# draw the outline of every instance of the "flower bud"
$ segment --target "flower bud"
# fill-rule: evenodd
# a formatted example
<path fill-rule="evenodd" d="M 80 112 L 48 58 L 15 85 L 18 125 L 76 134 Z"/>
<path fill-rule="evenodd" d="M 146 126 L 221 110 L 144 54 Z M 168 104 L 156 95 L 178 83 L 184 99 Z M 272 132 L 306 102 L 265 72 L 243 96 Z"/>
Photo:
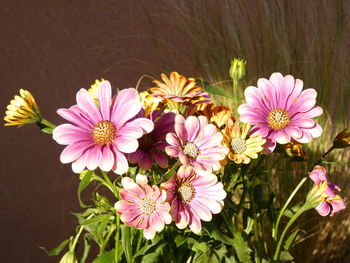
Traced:
<path fill-rule="evenodd" d="M 33 123 L 37 123 L 41 121 L 41 117 L 39 109 L 36 103 L 32 94 L 28 90 L 20 89 L 20 96 L 16 95 L 7 107 L 6 115 L 3 119 L 7 122 L 4 126 L 22 126 L 26 124 Z"/>
<path fill-rule="evenodd" d="M 235 60 L 231 61 L 231 65 L 229 73 L 230 73 L 230 77 L 234 80 L 239 80 L 243 78 L 245 74 L 246 62 L 246 61 L 239 59 L 233 59 Z"/>
<path fill-rule="evenodd" d="M 338 133 L 333 142 L 333 148 L 345 148 L 350 146 L 350 129 L 348 128 L 346 128 L 339 133 Z"/>
<path fill-rule="evenodd" d="M 73 251 L 68 251 L 62 258 L 59 263 L 78 263 L 78 261 Z"/>
<path fill-rule="evenodd" d="M 101 80 L 96 79 L 94 84 L 92 84 L 88 90 L 88 91 L 93 98 L 96 104 L 99 105 L 98 96 L 99 87 L 101 83 L 105 81 L 106 80 L 102 78 Z"/>

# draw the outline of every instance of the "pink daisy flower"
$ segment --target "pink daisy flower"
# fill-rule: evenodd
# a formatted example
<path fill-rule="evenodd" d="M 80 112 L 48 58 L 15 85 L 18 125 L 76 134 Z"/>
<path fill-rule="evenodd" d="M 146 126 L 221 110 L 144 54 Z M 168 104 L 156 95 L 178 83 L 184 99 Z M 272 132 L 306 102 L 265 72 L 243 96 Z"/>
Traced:
<path fill-rule="evenodd" d="M 246 104 L 240 105 L 238 111 L 241 121 L 254 125 L 252 132 L 257 133 L 268 140 L 268 147 L 271 152 L 275 149 L 276 143 L 285 144 L 291 141 L 292 137 L 296 141 L 302 143 L 308 143 L 313 138 L 319 137 L 322 133 L 322 129 L 312 118 L 322 115 L 323 111 L 321 107 L 315 106 L 316 102 L 317 92 L 313 89 L 309 89 L 303 90 L 303 82 L 290 75 L 284 77 L 279 73 L 273 73 L 269 80 L 260 77 L 257 83 L 258 88 L 251 86 L 246 88 L 245 93 Z"/>
<path fill-rule="evenodd" d="M 315 166 L 313 170 L 309 176 L 314 182 L 317 188 L 323 188 L 324 190 L 320 197 L 321 203 L 315 208 L 321 216 L 328 216 L 328 215 L 332 216 L 346 208 L 346 205 L 343 199 L 337 194 L 340 190 L 339 186 L 329 182 L 328 176 L 325 168 L 321 166 Z"/>
<path fill-rule="evenodd" d="M 153 239 L 155 235 L 156 231 L 163 231 L 165 224 L 171 224 L 172 219 L 169 213 L 170 209 L 170 205 L 166 201 L 166 190 L 161 190 L 156 186 L 149 186 L 147 183 L 147 177 L 140 174 L 136 176 L 136 184 L 130 177 L 124 177 L 121 182 L 124 188 L 119 193 L 122 200 L 118 201 L 115 205 L 116 211 L 121 215 L 120 218 L 125 224 L 140 229 L 144 229 L 143 234 L 146 239 Z"/>
<path fill-rule="evenodd" d="M 204 171 L 210 173 L 219 170 L 221 166 L 219 161 L 224 159 L 228 152 L 228 148 L 221 145 L 223 139 L 222 135 L 213 124 L 208 124 L 208 119 L 204 116 L 197 117 L 191 116 L 185 120 L 183 116 L 177 115 L 175 119 L 175 133 L 167 133 L 166 140 L 170 146 L 165 147 L 165 151 L 169 156 L 178 158 L 184 166 L 193 166 L 197 173 L 201 173 Z"/>
<path fill-rule="evenodd" d="M 130 163 L 138 163 L 141 169 L 146 170 L 151 169 L 154 161 L 162 168 L 168 167 L 168 160 L 167 156 L 164 152 L 165 148 L 167 144 L 165 140 L 166 134 L 174 131 L 175 118 L 175 114 L 170 112 L 165 114 L 161 115 L 161 111 L 155 110 L 150 113 L 147 118 L 151 120 L 154 124 L 154 129 L 149 133 L 145 134 L 138 140 L 139 144 L 139 148 L 133 153 L 128 154 L 128 159 Z M 137 116 L 144 116 L 144 112 L 143 108 Z"/>
<path fill-rule="evenodd" d="M 162 184 L 161 187 L 164 187 L 167 191 L 167 200 L 171 205 L 171 210 L 170 212 L 174 221 L 179 229 L 185 229 L 188 225 L 194 233 L 199 233 L 201 230 L 201 220 L 206 221 L 212 221 L 212 214 L 216 214 L 220 213 L 224 204 L 223 200 L 226 196 L 226 193 L 223 188 L 223 184 L 217 181 L 217 177 L 213 174 L 210 174 L 203 176 L 196 174 L 192 167 L 188 166 L 189 167 L 181 167 L 178 172 L 168 181 Z"/>
<path fill-rule="evenodd" d="M 124 174 L 128 169 L 128 163 L 124 154 L 136 151 L 138 147 L 138 139 L 145 133 L 152 131 L 153 125 L 151 120 L 144 118 L 137 118 L 130 121 L 141 109 L 141 104 L 136 90 L 131 88 L 120 91 L 111 101 L 111 87 L 109 81 L 104 81 L 100 83 L 98 95 L 99 107 L 86 89 L 82 89 L 78 92 L 76 97 L 77 105 L 74 105 L 68 109 L 59 109 L 56 113 L 73 124 L 63 124 L 56 127 L 53 132 L 53 137 L 59 144 L 68 145 L 61 154 L 60 159 L 62 163 L 72 163 L 72 168 L 74 172 L 79 173 L 86 168 L 93 170 L 98 167 L 104 171 L 108 171 L 112 170 L 118 174 Z"/>

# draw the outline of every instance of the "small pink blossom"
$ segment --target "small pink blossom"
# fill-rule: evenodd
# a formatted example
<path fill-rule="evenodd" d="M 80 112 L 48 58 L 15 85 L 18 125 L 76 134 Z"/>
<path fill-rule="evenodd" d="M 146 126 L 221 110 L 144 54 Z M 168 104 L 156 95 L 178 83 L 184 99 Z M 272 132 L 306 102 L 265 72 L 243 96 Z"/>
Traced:
<path fill-rule="evenodd" d="M 325 168 L 321 166 L 315 166 L 313 170 L 309 176 L 314 182 L 316 188 L 320 188 L 324 189 L 320 196 L 321 201 L 319 205 L 315 208 L 321 216 L 328 216 L 328 215 L 332 216 L 337 213 L 346 208 L 346 205 L 343 199 L 336 193 L 340 192 L 340 188 L 336 185 L 332 183 L 330 183 L 328 178 L 327 173 Z"/>
<path fill-rule="evenodd" d="M 147 183 L 148 181 L 146 176 L 142 175 L 136 175 L 136 183 L 130 177 L 124 177 L 121 182 L 124 189 L 121 189 L 119 193 L 122 200 L 116 202 L 115 207 L 116 211 L 121 215 L 120 218 L 125 224 L 140 229 L 144 229 L 143 234 L 146 239 L 153 239 L 156 232 L 161 232 L 164 228 L 165 224 L 170 224 L 172 220 L 169 213 L 170 209 L 170 205 L 166 201 L 166 190 L 161 190 L 155 185 L 151 187 Z"/>
<path fill-rule="evenodd" d="M 213 174 L 208 174 L 203 176 L 196 173 L 191 166 L 185 167 L 182 166 L 177 173 L 168 181 L 160 185 L 167 190 L 167 200 L 171 205 L 171 215 L 178 228 L 183 229 L 189 226 L 194 233 L 199 233 L 201 230 L 201 220 L 206 221 L 212 221 L 212 214 L 216 214 L 220 213 L 224 204 L 223 200 L 226 196 L 226 193 L 223 188 L 223 184 L 217 181 L 217 177 Z"/>
<path fill-rule="evenodd" d="M 317 92 L 313 89 L 307 89 L 303 90 L 303 82 L 290 75 L 284 76 L 279 73 L 273 73 L 268 81 L 266 78 L 260 78 L 257 83 L 257 87 L 250 86 L 246 88 L 245 93 L 246 104 L 243 104 L 238 107 L 238 112 L 240 116 L 240 120 L 255 126 L 251 132 L 257 133 L 268 140 L 266 145 L 271 153 L 275 149 L 276 143 L 285 144 L 289 142 L 293 139 L 298 142 L 303 143 L 308 143 L 314 138 L 318 137 L 322 134 L 322 129 L 312 118 L 319 116 L 323 113 L 322 108 L 315 105 L 316 103 Z"/>
<path fill-rule="evenodd" d="M 151 169 L 155 161 L 162 169 L 168 167 L 168 158 L 164 151 L 167 144 L 165 140 L 166 134 L 170 132 L 174 132 L 175 114 L 170 112 L 170 113 L 161 114 L 161 111 L 155 110 L 150 113 L 147 118 L 151 120 L 154 124 L 154 129 L 149 133 L 145 134 L 138 140 L 139 144 L 139 148 L 133 153 L 128 154 L 128 159 L 130 163 L 138 163 L 141 169 L 146 170 Z M 138 117 L 144 116 L 144 110 L 142 109 L 138 115 Z"/>
<path fill-rule="evenodd" d="M 144 118 L 138 118 L 131 120 L 141 110 L 141 104 L 136 90 L 131 88 L 120 91 L 117 96 L 111 99 L 111 86 L 108 81 L 104 81 L 99 84 L 98 101 L 99 107 L 87 90 L 82 89 L 78 92 L 76 97 L 77 105 L 74 105 L 68 109 L 59 109 L 56 113 L 73 124 L 63 124 L 56 127 L 53 132 L 53 137 L 59 144 L 68 145 L 61 154 L 60 159 L 62 163 L 72 163 L 72 168 L 74 172 L 79 173 L 86 168 L 93 170 L 98 167 L 102 170 L 107 171 L 113 170 L 116 174 L 124 174 L 128 169 L 128 164 L 125 154 L 135 152 L 139 146 L 137 140 L 145 133 L 152 131 L 153 125 L 151 120 Z"/>
<path fill-rule="evenodd" d="M 223 139 L 222 135 L 213 124 L 209 124 L 207 118 L 204 116 L 195 117 L 191 116 L 185 120 L 183 116 L 177 115 L 175 119 L 175 133 L 171 133 L 167 134 L 166 139 L 170 146 L 165 147 L 165 151 L 169 156 L 178 158 L 184 166 L 193 166 L 197 173 L 202 173 L 204 172 L 208 173 L 219 170 L 221 166 L 220 161 L 224 159 L 228 152 L 228 148 L 221 145 Z"/>

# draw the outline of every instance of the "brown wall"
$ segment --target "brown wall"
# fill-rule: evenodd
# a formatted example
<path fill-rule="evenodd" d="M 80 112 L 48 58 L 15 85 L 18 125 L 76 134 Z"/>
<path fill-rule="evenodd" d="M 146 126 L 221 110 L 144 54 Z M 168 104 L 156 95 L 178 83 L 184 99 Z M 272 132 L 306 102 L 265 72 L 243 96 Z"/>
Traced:
<path fill-rule="evenodd" d="M 7 104 L 21 87 L 30 90 L 34 95 L 45 118 L 57 124 L 64 122 L 55 112 L 59 107 L 68 107 L 75 103 L 75 94 L 82 87 L 87 88 L 97 78 L 104 78 L 110 80 L 113 86 L 121 88 L 134 86 L 140 76 L 145 73 L 158 75 L 161 71 L 166 70 L 164 63 L 157 62 L 153 55 L 158 52 L 150 38 L 140 34 L 138 28 L 143 24 L 146 10 L 151 14 L 159 12 L 155 8 L 155 0 L 142 3 L 135 1 L 27 1 L 15 0 L 13 1 L 1 1 L 0 16 L 1 25 L 0 56 L 1 91 L 0 108 L 3 116 Z M 56 144 L 49 135 L 42 134 L 35 126 L 26 126 L 21 128 L 5 127 L 1 125 L 0 132 L 1 155 L 0 162 L 0 192 L 1 208 L 0 223 L 1 229 L 0 262 L 59 262 L 57 257 L 48 258 L 38 247 L 43 246 L 51 248 L 74 232 L 75 219 L 69 212 L 79 210 L 76 192 L 79 181 L 71 170 L 70 165 L 62 165 L 59 161 L 59 155 L 63 147 Z M 157 64 L 164 66 L 158 69 Z"/>

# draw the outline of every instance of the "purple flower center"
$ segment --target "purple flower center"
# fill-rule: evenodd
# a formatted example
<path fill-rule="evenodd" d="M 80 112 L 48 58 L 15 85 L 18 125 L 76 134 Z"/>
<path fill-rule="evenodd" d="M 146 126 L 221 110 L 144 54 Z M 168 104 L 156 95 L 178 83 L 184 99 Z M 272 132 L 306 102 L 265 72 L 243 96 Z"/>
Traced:
<path fill-rule="evenodd" d="M 198 147 L 194 144 L 190 142 L 188 142 L 185 146 L 183 150 L 183 153 L 187 156 L 193 159 L 194 159 L 198 156 L 199 152 L 199 151 Z"/>
<path fill-rule="evenodd" d="M 150 147 L 154 145 L 154 140 L 151 134 L 148 134 L 150 133 L 144 135 L 138 140 L 139 144 L 139 148 L 142 149 L 146 150 L 150 148 Z"/>
<path fill-rule="evenodd" d="M 154 200 L 148 197 L 144 197 L 144 198 L 140 200 L 139 205 L 139 209 L 141 212 L 143 214 L 147 216 L 151 215 L 155 210 L 156 208 L 156 204 Z"/>
<path fill-rule="evenodd" d="M 111 144 L 114 141 L 116 129 L 113 123 L 109 121 L 100 121 L 93 127 L 92 134 L 94 140 L 96 144 L 101 145 Z"/>
<path fill-rule="evenodd" d="M 279 130 L 287 126 L 290 122 L 290 117 L 288 111 L 281 109 L 273 109 L 275 110 L 271 110 L 267 118 L 267 119 L 269 126 L 275 130 Z"/>
<path fill-rule="evenodd" d="M 236 137 L 231 140 L 231 147 L 234 153 L 240 154 L 245 152 L 243 151 L 245 151 L 247 147 L 246 146 L 246 141 L 243 139 L 239 137 Z"/>
<path fill-rule="evenodd" d="M 192 200 L 195 196 L 195 190 L 193 185 L 189 182 L 185 182 L 180 185 L 180 186 L 177 190 L 178 194 L 178 198 L 184 203 L 188 203 L 192 201 Z"/>

